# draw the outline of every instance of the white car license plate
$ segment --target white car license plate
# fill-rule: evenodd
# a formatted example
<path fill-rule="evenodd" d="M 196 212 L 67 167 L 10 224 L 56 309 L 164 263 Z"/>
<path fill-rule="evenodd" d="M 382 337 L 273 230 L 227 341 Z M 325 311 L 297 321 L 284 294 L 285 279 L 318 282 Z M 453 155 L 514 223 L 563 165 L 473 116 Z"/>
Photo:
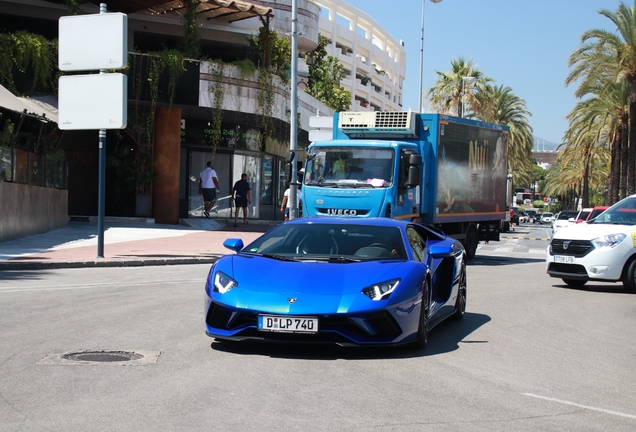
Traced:
<path fill-rule="evenodd" d="M 574 257 L 572 256 L 567 256 L 555 255 L 554 258 L 554 262 L 561 263 L 574 263 Z"/>
<path fill-rule="evenodd" d="M 264 331 L 290 333 L 318 333 L 318 318 L 312 317 L 277 316 L 269 315 L 258 315 L 258 329 Z"/>

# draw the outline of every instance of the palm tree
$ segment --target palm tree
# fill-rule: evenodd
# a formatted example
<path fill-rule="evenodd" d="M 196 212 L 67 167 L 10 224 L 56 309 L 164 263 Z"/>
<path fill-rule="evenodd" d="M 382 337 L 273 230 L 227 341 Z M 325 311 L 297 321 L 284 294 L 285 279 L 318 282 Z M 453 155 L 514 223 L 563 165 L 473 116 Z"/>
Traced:
<path fill-rule="evenodd" d="M 463 78 L 472 77 L 476 79 L 476 86 L 483 85 L 493 80 L 487 77 L 473 64 L 472 60 L 466 62 L 462 56 L 461 58 L 451 60 L 451 69 L 447 72 L 435 71 L 438 75 L 438 79 L 433 87 L 428 90 L 428 96 L 431 103 L 440 107 L 440 111 L 444 113 L 450 113 L 456 111 L 458 117 L 461 116 L 464 96 Z"/>
<path fill-rule="evenodd" d="M 628 195 L 633 194 L 635 189 L 636 169 L 636 0 L 633 7 L 620 3 L 616 12 L 604 9 L 598 12 L 612 21 L 616 29 L 615 33 L 599 29 L 587 30 L 581 37 L 582 46 L 571 55 L 569 62 L 573 68 L 566 80 L 567 85 L 581 79 L 580 91 L 585 91 L 587 86 L 592 86 L 602 77 L 609 77 L 606 86 L 626 80 L 630 86 L 628 157 L 626 163 L 627 172 L 626 191 Z"/>
<path fill-rule="evenodd" d="M 597 176 L 594 186 L 599 187 L 598 171 L 600 167 L 608 166 L 609 152 L 607 146 L 608 138 L 611 134 L 610 125 L 606 121 L 608 113 L 603 101 L 598 98 L 592 98 L 578 103 L 574 110 L 569 115 L 570 125 L 566 134 L 567 144 L 566 150 L 560 155 L 563 166 L 568 168 L 564 171 L 572 173 L 572 168 L 576 167 L 576 177 L 580 179 L 582 188 L 581 193 L 583 207 L 589 207 L 589 193 L 591 172 L 595 172 Z"/>

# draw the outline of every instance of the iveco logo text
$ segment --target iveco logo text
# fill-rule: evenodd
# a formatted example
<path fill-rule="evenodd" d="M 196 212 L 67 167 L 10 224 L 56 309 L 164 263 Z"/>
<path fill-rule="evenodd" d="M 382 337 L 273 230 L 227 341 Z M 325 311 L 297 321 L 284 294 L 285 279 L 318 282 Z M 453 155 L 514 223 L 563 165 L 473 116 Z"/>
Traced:
<path fill-rule="evenodd" d="M 327 209 L 327 214 L 332 215 L 340 215 L 351 216 L 355 216 L 357 215 L 357 211 L 356 210 L 336 209 Z"/>

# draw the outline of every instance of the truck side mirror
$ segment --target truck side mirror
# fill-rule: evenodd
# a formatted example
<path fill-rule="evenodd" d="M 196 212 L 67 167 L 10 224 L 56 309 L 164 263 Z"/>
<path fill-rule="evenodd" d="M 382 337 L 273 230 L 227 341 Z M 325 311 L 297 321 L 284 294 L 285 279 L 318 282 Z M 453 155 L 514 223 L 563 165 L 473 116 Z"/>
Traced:
<path fill-rule="evenodd" d="M 418 154 L 411 154 L 409 157 L 409 165 L 413 166 L 417 166 L 421 165 L 422 161 L 422 156 Z"/>
<path fill-rule="evenodd" d="M 421 172 L 419 167 L 417 166 L 410 166 L 408 172 L 408 177 L 407 181 L 405 185 L 406 188 L 412 188 L 420 185 L 421 176 Z"/>

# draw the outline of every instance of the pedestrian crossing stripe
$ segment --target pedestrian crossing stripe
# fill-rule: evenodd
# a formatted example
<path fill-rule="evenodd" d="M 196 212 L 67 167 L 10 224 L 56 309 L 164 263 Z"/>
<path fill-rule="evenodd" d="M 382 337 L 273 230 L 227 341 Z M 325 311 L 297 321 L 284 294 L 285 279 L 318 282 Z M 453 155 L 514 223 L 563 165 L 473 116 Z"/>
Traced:
<path fill-rule="evenodd" d="M 551 239 L 549 238 L 536 238 L 532 237 L 512 236 L 503 236 L 502 234 L 501 238 L 509 239 L 528 240 L 533 240 L 548 241 Z"/>

